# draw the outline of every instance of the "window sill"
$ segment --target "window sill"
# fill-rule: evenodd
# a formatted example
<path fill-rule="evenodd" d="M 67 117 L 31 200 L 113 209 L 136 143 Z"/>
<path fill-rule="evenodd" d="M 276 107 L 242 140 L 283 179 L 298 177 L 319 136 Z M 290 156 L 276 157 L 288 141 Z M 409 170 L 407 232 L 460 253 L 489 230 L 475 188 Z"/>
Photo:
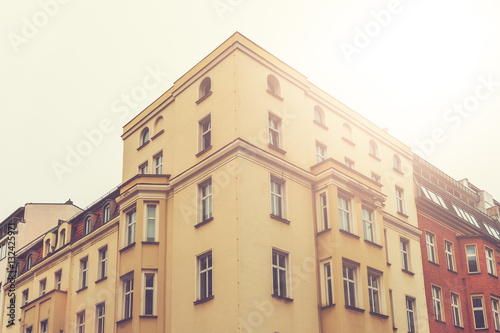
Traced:
<path fill-rule="evenodd" d="M 358 239 L 361 238 L 358 235 L 354 234 L 349 231 L 347 231 L 343 229 L 339 229 L 340 232 L 348 236 Z"/>
<path fill-rule="evenodd" d="M 139 318 L 149 318 L 156 319 L 159 317 L 156 315 L 140 315 Z"/>
<path fill-rule="evenodd" d="M 134 247 L 135 246 L 135 242 L 132 243 L 119 250 L 120 254 L 121 253 L 128 250 L 129 249 Z"/>
<path fill-rule="evenodd" d="M 160 136 L 160 135 L 164 133 L 164 129 L 163 129 L 157 133 L 152 137 L 151 136 L 151 140 L 153 140 Z"/>
<path fill-rule="evenodd" d="M 326 233 L 331 230 L 331 228 L 327 228 L 321 231 L 317 232 L 317 236 L 321 235 L 322 234 Z"/>
<path fill-rule="evenodd" d="M 366 243 L 381 249 L 383 248 L 383 246 L 379 244 L 369 240 L 365 239 L 364 238 L 365 243 Z"/>
<path fill-rule="evenodd" d="M 198 223 L 199 224 L 194 225 L 195 229 L 196 228 L 202 227 L 201 226 L 206 224 L 210 222 L 215 218 L 211 217 L 203 221 Z"/>
<path fill-rule="evenodd" d="M 458 274 L 458 272 L 457 271 L 448 269 L 449 272 L 451 273 Z"/>
<path fill-rule="evenodd" d="M 80 292 L 85 290 L 89 287 L 87 286 L 84 287 L 77 290 L 76 289 L 76 293 L 80 293 Z"/>
<path fill-rule="evenodd" d="M 402 212 L 398 211 L 397 210 L 397 214 L 403 216 L 404 218 L 408 218 L 409 216 Z"/>
<path fill-rule="evenodd" d="M 454 325 L 455 328 L 464 329 L 464 327 L 460 326 L 458 326 Z"/>
<path fill-rule="evenodd" d="M 116 324 L 121 324 L 128 321 L 131 321 L 133 317 L 132 316 L 118 321 L 117 320 Z"/>
<path fill-rule="evenodd" d="M 332 304 L 324 306 L 321 307 L 321 310 L 323 310 L 335 307 L 335 303 Z"/>
<path fill-rule="evenodd" d="M 284 155 L 286 154 L 286 151 L 278 147 L 277 146 L 270 143 L 268 143 L 268 147 L 274 150 L 275 150 L 280 153 Z"/>
<path fill-rule="evenodd" d="M 214 295 L 212 295 L 210 296 L 193 302 L 194 306 L 195 305 L 201 304 L 211 300 L 214 299 Z"/>
<path fill-rule="evenodd" d="M 194 103 L 199 104 L 202 102 L 210 96 L 212 95 L 212 91 L 210 91 L 210 92 L 200 98 Z"/>
<path fill-rule="evenodd" d="M 402 271 L 412 276 L 413 276 L 415 275 L 416 274 L 408 270 L 404 269 L 402 269 Z"/>
<path fill-rule="evenodd" d="M 286 302 L 293 302 L 293 300 L 294 299 L 290 298 L 284 296 L 280 296 L 275 294 L 271 294 L 272 297 L 275 298 L 282 300 Z"/>
<path fill-rule="evenodd" d="M 313 120 L 314 123 L 324 129 L 327 130 L 329 129 L 327 126 L 315 120 Z"/>
<path fill-rule="evenodd" d="M 96 284 L 103 281 L 107 279 L 107 276 L 106 276 L 104 277 L 103 277 L 95 281 Z"/>
<path fill-rule="evenodd" d="M 270 216 L 271 218 L 279 221 L 286 224 L 290 224 L 290 221 L 281 217 L 277 216 L 273 214 L 270 214 Z"/>
<path fill-rule="evenodd" d="M 365 309 L 360 308 L 353 306 L 345 305 L 345 308 L 348 309 L 352 310 L 362 313 L 366 312 L 365 311 Z"/>
<path fill-rule="evenodd" d="M 469 275 L 477 275 L 481 274 L 481 272 L 468 272 Z"/>
<path fill-rule="evenodd" d="M 149 144 L 150 142 L 150 140 L 147 141 L 137 148 L 137 151 L 141 150 L 143 148 Z"/>
<path fill-rule="evenodd" d="M 274 93 L 268 89 L 266 89 L 267 93 L 268 93 L 272 96 L 282 101 L 285 100 L 282 97 Z"/>
<path fill-rule="evenodd" d="M 212 148 L 212 145 L 211 145 L 207 147 L 196 154 L 195 156 L 198 157 L 202 155 L 206 152 Z"/>
<path fill-rule="evenodd" d="M 144 241 L 140 242 L 144 245 L 144 244 L 159 245 L 159 242 L 153 241 Z"/>
<path fill-rule="evenodd" d="M 428 260 L 429 263 L 439 267 L 441 266 L 437 263 L 429 260 Z"/>
<path fill-rule="evenodd" d="M 381 161 L 381 159 L 377 156 L 370 153 L 369 152 L 369 156 L 374 159 L 378 161 Z"/>
<path fill-rule="evenodd" d="M 397 331 L 399 329 L 396 327 L 391 328 L 394 330 L 392 331 Z"/>
<path fill-rule="evenodd" d="M 404 175 L 404 173 L 400 170 L 397 169 L 393 167 L 393 171 L 394 171 L 399 174 L 402 175 Z"/>
<path fill-rule="evenodd" d="M 441 324 L 445 324 L 446 326 L 446 322 L 441 320 L 435 319 L 436 322 Z"/>
<path fill-rule="evenodd" d="M 390 316 L 379 313 L 370 311 L 369 313 L 372 315 L 385 319 L 388 319 L 389 317 Z"/>
<path fill-rule="evenodd" d="M 498 276 L 494 275 L 495 274 L 488 273 L 488 275 L 496 279 L 498 279 Z"/>
<path fill-rule="evenodd" d="M 344 141 L 349 144 L 353 146 L 357 145 L 352 141 L 345 137 L 342 137 L 343 141 Z"/>

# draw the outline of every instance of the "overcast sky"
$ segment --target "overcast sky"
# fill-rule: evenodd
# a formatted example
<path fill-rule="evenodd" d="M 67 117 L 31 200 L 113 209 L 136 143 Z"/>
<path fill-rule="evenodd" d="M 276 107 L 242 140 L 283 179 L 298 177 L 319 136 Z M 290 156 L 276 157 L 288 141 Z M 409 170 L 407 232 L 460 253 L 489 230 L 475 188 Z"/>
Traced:
<path fill-rule="evenodd" d="M 491 0 L 461 1 L 429 1 L 419 0 L 381 1 L 339 0 L 335 1 L 221 0 L 126 1 L 66 0 L 16 1 L 0 0 L 0 109 L 1 180 L 0 221 L 26 202 L 63 202 L 70 198 L 82 209 L 121 183 L 122 161 L 122 126 L 168 89 L 178 78 L 235 32 L 238 31 L 306 76 L 310 81 L 417 151 L 426 159 L 456 179 L 468 178 L 471 182 L 500 199 L 500 148 L 500 2 Z M 149 75 L 156 78 L 144 87 L 143 79 Z M 125 103 L 126 95 L 135 94 L 135 99 Z"/>

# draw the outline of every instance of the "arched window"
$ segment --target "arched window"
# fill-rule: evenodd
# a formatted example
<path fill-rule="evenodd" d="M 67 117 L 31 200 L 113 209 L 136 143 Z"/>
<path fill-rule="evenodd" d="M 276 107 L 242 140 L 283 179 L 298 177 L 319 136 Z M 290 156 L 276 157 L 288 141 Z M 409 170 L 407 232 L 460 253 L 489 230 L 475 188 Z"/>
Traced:
<path fill-rule="evenodd" d="M 343 126 L 343 137 L 349 140 L 350 141 L 352 141 L 352 131 L 349 125 L 344 123 Z"/>
<path fill-rule="evenodd" d="M 160 116 L 156 119 L 155 124 L 154 131 L 155 135 L 162 131 L 164 127 L 163 126 L 163 118 L 164 117 Z"/>
<path fill-rule="evenodd" d="M 142 145 L 149 141 L 149 130 L 146 126 L 141 133 L 140 141 L 140 145 Z"/>
<path fill-rule="evenodd" d="M 61 247 L 65 245 L 65 229 L 64 229 L 60 231 L 60 238 L 59 242 L 60 246 Z"/>
<path fill-rule="evenodd" d="M 109 221 L 111 216 L 111 209 L 110 204 L 106 204 L 103 208 L 102 215 L 102 222 L 103 224 Z"/>
<path fill-rule="evenodd" d="M 273 94 L 281 97 L 280 86 L 279 82 L 276 77 L 272 75 L 268 75 L 267 80 L 267 90 Z"/>
<path fill-rule="evenodd" d="M 33 258 L 32 254 L 29 254 L 26 261 L 26 271 L 30 270 L 32 268 Z"/>
<path fill-rule="evenodd" d="M 202 80 L 202 81 L 199 88 L 199 99 L 204 98 L 202 97 L 208 96 L 211 91 L 211 79 L 208 77 L 207 77 Z"/>
<path fill-rule="evenodd" d="M 91 218 L 90 216 L 86 218 L 84 222 L 84 235 L 88 235 L 91 231 Z"/>
<path fill-rule="evenodd" d="M 315 106 L 314 109 L 314 120 L 318 123 L 322 125 L 325 125 L 325 116 L 323 111 L 319 106 Z"/>
<path fill-rule="evenodd" d="M 378 148 L 376 144 L 372 139 L 369 143 L 369 154 L 374 157 L 378 157 Z"/>
<path fill-rule="evenodd" d="M 400 158 L 396 155 L 394 155 L 393 158 L 393 168 L 398 171 L 401 171 L 401 162 Z"/>

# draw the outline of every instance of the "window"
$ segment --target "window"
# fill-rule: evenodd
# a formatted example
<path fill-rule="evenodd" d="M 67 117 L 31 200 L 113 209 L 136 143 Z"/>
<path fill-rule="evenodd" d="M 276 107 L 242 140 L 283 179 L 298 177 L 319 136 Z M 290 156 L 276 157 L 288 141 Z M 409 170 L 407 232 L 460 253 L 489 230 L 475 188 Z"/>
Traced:
<path fill-rule="evenodd" d="M 492 312 L 495 330 L 498 331 L 500 331 L 500 319 L 499 300 L 494 298 L 491 299 L 492 307 Z"/>
<path fill-rule="evenodd" d="M 381 177 L 377 174 L 372 172 L 371 175 L 371 179 L 378 183 L 382 182 L 381 181 Z"/>
<path fill-rule="evenodd" d="M 144 276 L 145 280 L 144 299 L 144 314 L 147 315 L 153 315 L 154 313 L 154 306 L 155 274 L 153 273 L 145 273 Z"/>
<path fill-rule="evenodd" d="M 494 258 L 493 250 L 487 247 L 485 247 L 486 263 L 487 268 L 487 272 L 492 275 L 496 275 L 495 269 Z"/>
<path fill-rule="evenodd" d="M 369 272 L 368 275 L 368 289 L 369 295 L 370 311 L 374 313 L 381 313 L 380 304 L 380 290 L 379 292 L 380 287 L 379 276 L 376 275 Z"/>
<path fill-rule="evenodd" d="M 60 270 L 61 271 L 57 271 L 54 275 L 55 286 L 53 287 L 57 290 L 61 290 L 62 276 L 62 271 Z"/>
<path fill-rule="evenodd" d="M 393 158 L 393 169 L 400 172 L 402 171 L 401 168 L 401 162 L 400 158 L 396 155 L 394 155 Z"/>
<path fill-rule="evenodd" d="M 200 152 L 205 150 L 211 147 L 212 143 L 211 142 L 211 115 L 209 115 L 203 119 L 199 122 L 199 150 Z"/>
<path fill-rule="evenodd" d="M 5 258 L 6 256 L 7 250 L 6 252 L 7 248 L 7 242 L 4 242 L 4 243 L 0 245 L 0 260 Z"/>
<path fill-rule="evenodd" d="M 325 116 L 323 111 L 319 106 L 315 106 L 314 109 L 314 121 L 322 125 L 325 125 Z"/>
<path fill-rule="evenodd" d="M 86 288 L 88 284 L 88 257 L 87 257 L 80 260 L 80 289 Z"/>
<path fill-rule="evenodd" d="M 277 96 L 281 96 L 280 90 L 280 86 L 279 82 L 276 77 L 272 75 L 268 75 L 267 80 L 267 90 L 271 93 Z"/>
<path fill-rule="evenodd" d="M 84 333 L 85 331 L 85 311 L 81 311 L 81 312 L 77 314 L 77 327 L 78 333 Z"/>
<path fill-rule="evenodd" d="M 212 180 L 211 178 L 198 185 L 199 196 L 200 212 L 200 216 L 201 220 L 200 223 L 207 221 L 212 218 L 213 214 L 212 189 Z"/>
<path fill-rule="evenodd" d="M 39 286 L 39 290 L 40 296 L 41 296 L 45 295 L 46 291 L 46 279 L 42 279 L 41 281 L 40 279 Z"/>
<path fill-rule="evenodd" d="M 30 270 L 32 267 L 32 263 L 33 259 L 32 254 L 29 254 L 26 261 L 26 270 Z"/>
<path fill-rule="evenodd" d="M 375 242 L 374 235 L 374 234 L 373 211 L 366 208 L 362 208 L 363 232 L 364 230 L 364 239 L 369 241 L 371 242 Z"/>
<path fill-rule="evenodd" d="M 338 197 L 339 219 L 339 223 L 340 229 L 349 232 L 351 232 L 350 211 L 350 200 L 340 196 Z"/>
<path fill-rule="evenodd" d="M 415 321 L 415 299 L 411 298 L 407 296 L 406 299 L 406 311 L 407 315 L 408 333 L 412 333 L 416 332 Z"/>
<path fill-rule="evenodd" d="M 148 174 L 148 162 L 147 162 L 143 163 L 143 164 L 139 166 L 139 174 Z"/>
<path fill-rule="evenodd" d="M 33 327 L 31 326 L 26 328 L 25 333 L 33 333 Z"/>
<path fill-rule="evenodd" d="M 282 251 L 273 250 L 272 255 L 272 260 L 273 282 L 273 295 L 286 298 L 288 297 L 288 254 L 281 252 Z"/>
<path fill-rule="evenodd" d="M 127 225 L 126 244 L 127 246 L 135 242 L 135 236 L 136 216 L 136 212 L 135 210 L 127 214 Z"/>
<path fill-rule="evenodd" d="M 271 191 L 271 214 L 280 218 L 284 218 L 284 189 L 285 185 L 284 181 L 278 179 L 271 176 L 271 183 L 270 181 Z"/>
<path fill-rule="evenodd" d="M 65 229 L 63 229 L 62 231 L 61 229 L 60 236 L 60 245 L 61 247 L 65 245 Z"/>
<path fill-rule="evenodd" d="M 345 159 L 345 164 L 348 168 L 353 169 L 354 169 L 355 164 L 353 160 L 346 158 Z"/>
<path fill-rule="evenodd" d="M 455 271 L 455 263 L 454 254 L 453 245 L 451 242 L 447 241 L 445 241 L 445 250 L 447 266 L 448 270 L 453 271 Z"/>
<path fill-rule="evenodd" d="M 328 214 L 327 194 L 324 192 L 319 195 L 319 206 L 320 212 L 319 216 L 320 220 L 320 230 L 325 230 L 329 229 Z"/>
<path fill-rule="evenodd" d="M 474 321 L 475 328 L 478 329 L 486 328 L 486 320 L 484 311 L 483 300 L 483 296 L 473 296 L 472 299 L 472 306 Z"/>
<path fill-rule="evenodd" d="M 347 124 L 343 124 L 343 138 L 346 139 L 350 142 L 352 142 L 352 132 L 351 127 Z"/>
<path fill-rule="evenodd" d="M 159 135 L 161 131 L 162 132 L 164 128 L 163 123 L 163 116 L 159 116 L 155 121 L 154 130 L 155 135 Z"/>
<path fill-rule="evenodd" d="M 451 295 L 451 304 L 453 320 L 454 325 L 458 327 L 462 327 L 461 311 L 460 306 L 460 302 L 459 295 L 452 292 Z"/>
<path fill-rule="evenodd" d="M 105 325 L 105 302 L 96 305 L 96 320 L 97 330 L 96 328 L 97 333 L 104 333 Z"/>
<path fill-rule="evenodd" d="M 344 262 L 343 267 L 343 278 L 344 292 L 345 306 L 357 307 L 356 298 L 356 283 L 355 279 L 356 271 L 356 267 L 351 265 L 346 265 Z"/>
<path fill-rule="evenodd" d="M 40 322 L 40 333 L 47 333 L 48 331 L 48 320 L 45 320 Z"/>
<path fill-rule="evenodd" d="M 27 289 L 23 291 L 22 295 L 22 299 L 23 305 L 27 304 L 29 299 L 29 289 Z"/>
<path fill-rule="evenodd" d="M 428 259 L 430 262 L 437 263 L 436 259 L 435 246 L 435 235 L 427 231 L 426 232 L 426 239 L 427 249 Z"/>
<path fill-rule="evenodd" d="M 103 247 L 104 248 L 99 249 L 98 258 L 99 261 L 98 266 L 98 280 L 105 278 L 107 275 L 107 261 L 108 251 L 107 246 Z"/>
<path fill-rule="evenodd" d="M 322 264 L 323 272 L 323 282 L 324 286 L 323 295 L 323 306 L 326 306 L 333 305 L 333 282 L 332 271 L 331 262 L 325 262 Z"/>
<path fill-rule="evenodd" d="M 88 235 L 91 231 L 92 223 L 91 218 L 90 216 L 86 218 L 84 222 L 84 235 Z"/>
<path fill-rule="evenodd" d="M 318 142 L 316 142 L 316 163 L 319 163 L 325 160 L 326 156 L 326 151 L 327 147 L 324 145 Z"/>
<path fill-rule="evenodd" d="M 432 292 L 433 305 L 435 320 L 442 321 L 443 321 L 442 311 L 442 307 L 441 288 L 436 286 L 431 286 Z"/>
<path fill-rule="evenodd" d="M 163 160 L 163 154 L 162 152 L 153 157 L 154 162 L 155 174 L 162 174 L 163 172 L 162 168 Z"/>
<path fill-rule="evenodd" d="M 141 133 L 140 140 L 140 147 L 149 141 L 149 130 L 146 126 Z"/>
<path fill-rule="evenodd" d="M 269 138 L 269 144 L 275 147 L 280 148 L 281 148 L 282 144 L 282 135 L 281 131 L 282 127 L 282 122 L 280 118 L 275 115 L 271 113 L 270 112 L 268 116 Z"/>
<path fill-rule="evenodd" d="M 133 275 L 130 275 L 122 279 L 123 281 L 124 298 L 123 307 L 124 305 L 124 310 L 123 319 L 127 319 L 132 317 L 133 305 L 133 294 L 134 280 Z"/>
<path fill-rule="evenodd" d="M 401 188 L 396 186 L 395 190 L 396 192 L 396 198 L 397 208 L 397 212 L 405 214 L 404 213 L 404 190 Z"/>
<path fill-rule="evenodd" d="M 156 228 L 156 205 L 147 205 L 147 216 L 146 237 L 146 241 L 150 242 L 154 242 L 156 239 L 155 240 Z"/>
<path fill-rule="evenodd" d="M 208 96 L 211 91 L 211 79 L 208 77 L 207 77 L 202 80 L 202 81 L 199 88 L 199 99 L 204 98 L 202 97 Z"/>
<path fill-rule="evenodd" d="M 198 300 L 202 300 L 210 297 L 213 295 L 212 284 L 212 252 L 210 251 L 202 255 L 198 256 L 197 260 L 198 264 L 198 281 L 199 285 L 198 292 Z"/>
<path fill-rule="evenodd" d="M 479 271 L 477 255 L 476 246 L 474 245 L 466 245 L 466 252 L 468 267 L 468 272 L 471 273 L 478 273 Z"/>
<path fill-rule="evenodd" d="M 102 214 L 102 223 L 105 223 L 109 221 L 111 217 L 111 209 L 110 204 L 106 204 L 103 209 Z"/>
<path fill-rule="evenodd" d="M 369 142 L 369 154 L 373 157 L 378 157 L 378 148 L 375 142 L 373 140 Z"/>
<path fill-rule="evenodd" d="M 45 242 L 45 253 L 46 255 L 50 254 L 51 250 L 50 252 L 51 248 L 50 239 L 47 239 Z"/>
<path fill-rule="evenodd" d="M 408 240 L 400 239 L 401 256 L 402 260 L 402 269 L 406 271 L 410 271 L 409 252 L 409 242 Z"/>

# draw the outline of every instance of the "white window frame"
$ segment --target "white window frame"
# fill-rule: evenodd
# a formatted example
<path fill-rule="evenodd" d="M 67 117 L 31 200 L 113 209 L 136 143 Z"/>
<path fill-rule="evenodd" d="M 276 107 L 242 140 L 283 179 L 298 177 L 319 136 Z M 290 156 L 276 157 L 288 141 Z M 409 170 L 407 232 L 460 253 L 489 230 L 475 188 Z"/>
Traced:
<path fill-rule="evenodd" d="M 107 222 L 111 219 L 111 205 L 108 203 L 104 205 L 102 215 L 102 222 L 103 224 Z"/>
<path fill-rule="evenodd" d="M 99 280 L 103 279 L 107 277 L 108 254 L 108 246 L 106 245 L 98 250 L 98 270 L 97 268 L 98 275 L 97 280 Z"/>
<path fill-rule="evenodd" d="M 123 294 L 123 303 L 122 307 L 123 311 L 123 319 L 127 319 L 132 317 L 133 315 L 133 304 L 134 282 L 134 278 L 133 273 L 132 273 L 121 278 L 122 282 Z"/>
<path fill-rule="evenodd" d="M 65 245 L 66 239 L 66 229 L 62 229 L 59 234 L 60 236 L 60 247 L 63 247 Z"/>
<path fill-rule="evenodd" d="M 199 204 L 198 215 L 199 213 L 198 223 L 203 223 L 208 221 L 213 218 L 213 184 L 211 177 L 198 184 L 198 195 L 199 199 L 198 200 Z"/>
<path fill-rule="evenodd" d="M 398 186 L 395 187 L 396 199 L 396 204 L 397 212 L 404 214 L 405 214 L 404 194 L 404 189 Z"/>
<path fill-rule="evenodd" d="M 62 284 L 62 269 L 57 271 L 54 274 L 54 289 L 59 290 L 61 290 Z"/>
<path fill-rule="evenodd" d="M 272 295 L 276 297 L 283 298 L 291 298 L 291 277 L 290 258 L 289 253 L 281 250 L 276 249 L 272 249 L 272 259 L 271 263 L 272 271 L 272 278 L 273 282 L 272 289 Z M 280 262 L 280 258 L 284 258 L 282 266 Z"/>
<path fill-rule="evenodd" d="M 324 144 L 317 141 L 316 142 L 316 163 L 318 163 L 322 162 L 326 159 L 327 153 L 327 146 Z"/>
<path fill-rule="evenodd" d="M 406 239 L 400 238 L 401 261 L 402 269 L 402 270 L 407 271 L 411 271 L 410 249 L 410 241 Z"/>
<path fill-rule="evenodd" d="M 471 295 L 472 315 L 473 320 L 475 329 L 482 329 L 487 328 L 487 317 L 485 311 L 484 295 Z M 482 315 L 484 324 L 484 326 L 477 326 L 476 317 L 476 311 L 480 311 Z M 474 303 L 474 299 L 480 299 L 481 301 L 481 306 L 475 306 Z"/>
<path fill-rule="evenodd" d="M 77 333 L 84 333 L 85 331 L 85 310 L 84 310 L 77 313 Z"/>
<path fill-rule="evenodd" d="M 163 172 L 163 152 L 160 152 L 153 157 L 154 166 L 155 170 L 155 174 L 162 174 Z"/>
<path fill-rule="evenodd" d="M 93 217 L 89 216 L 85 218 L 84 223 L 84 236 L 90 234 L 92 230 L 92 218 Z"/>
<path fill-rule="evenodd" d="M 348 168 L 353 169 L 355 169 L 355 163 L 352 159 L 345 157 L 345 164 Z"/>
<path fill-rule="evenodd" d="M 442 305 L 443 304 L 442 297 L 442 291 L 441 287 L 435 285 L 431 285 L 431 291 L 433 303 L 433 309 L 435 320 L 439 321 L 444 322 L 444 315 Z"/>
<path fill-rule="evenodd" d="M 271 174 L 270 181 L 270 196 L 271 200 L 270 204 L 271 208 L 271 215 L 276 216 L 280 218 L 286 219 L 286 181 L 278 178 L 272 175 Z"/>
<path fill-rule="evenodd" d="M 143 295 L 142 314 L 148 316 L 152 316 L 156 315 L 157 283 L 157 273 L 154 271 L 143 271 Z M 147 276 L 152 276 L 153 280 L 153 286 L 148 286 L 147 282 Z M 148 300 L 152 303 L 150 304 L 151 308 L 151 313 L 147 313 L 146 309 L 148 308 Z M 148 292 L 150 292 L 150 300 L 148 296 Z"/>
<path fill-rule="evenodd" d="M 22 304 L 24 305 L 28 303 L 29 301 L 29 288 L 25 289 L 22 293 Z"/>
<path fill-rule="evenodd" d="M 211 298 L 214 294 L 213 287 L 213 260 L 212 249 L 202 254 L 198 255 L 196 259 L 197 275 L 197 280 L 196 295 L 197 301 L 199 301 Z M 204 268 L 203 263 L 205 263 Z"/>
<path fill-rule="evenodd" d="M 81 258 L 79 263 L 80 265 L 79 284 L 79 289 L 83 289 L 87 287 L 88 285 L 88 257 Z"/>
<path fill-rule="evenodd" d="M 40 333 L 48 333 L 48 319 L 46 319 L 41 321 L 40 322 Z"/>
<path fill-rule="evenodd" d="M 283 144 L 283 132 L 282 119 L 278 116 L 273 113 L 269 112 L 268 115 L 268 128 L 269 144 L 280 149 L 283 149 L 284 145 Z"/>
<path fill-rule="evenodd" d="M 495 262 L 494 259 L 495 257 L 493 249 L 489 248 L 490 247 L 485 246 L 485 252 L 486 260 L 487 272 L 492 275 L 496 276 Z"/>
<path fill-rule="evenodd" d="M 127 223 L 125 230 L 125 246 L 131 245 L 131 244 L 135 243 L 136 223 L 136 211 L 135 209 L 126 213 L 126 225 Z"/>
<path fill-rule="evenodd" d="M 331 259 L 328 259 L 321 261 L 321 277 L 322 299 L 322 306 L 324 307 L 331 306 L 335 304 L 334 294 L 333 277 L 333 267 Z"/>
<path fill-rule="evenodd" d="M 437 263 L 436 243 L 436 239 L 435 234 L 428 231 L 425 232 L 426 238 L 426 245 L 428 257 L 428 261 L 438 264 Z"/>
<path fill-rule="evenodd" d="M 362 215 L 363 229 L 364 239 L 370 242 L 376 243 L 376 239 L 375 220 L 374 222 L 375 217 L 374 210 L 370 208 L 363 206 L 362 209 Z"/>
<path fill-rule="evenodd" d="M 339 194 L 338 199 L 339 221 L 339 227 L 340 229 L 348 232 L 353 233 L 352 227 L 351 208 L 351 199 L 345 196 Z"/>
<path fill-rule="evenodd" d="M 1 246 L 0 244 L 0 260 L 4 259 L 6 256 L 7 250 L 6 252 L 7 246 L 7 242 L 3 242 Z"/>
<path fill-rule="evenodd" d="M 148 203 L 145 206 L 145 218 L 146 224 L 144 230 L 144 240 L 147 242 L 157 242 L 158 214 L 158 204 Z M 151 212 L 153 213 L 151 217 Z M 149 233 L 152 232 L 152 235 Z"/>
<path fill-rule="evenodd" d="M 95 316 L 96 324 L 96 333 L 105 333 L 105 319 L 106 311 L 105 302 L 100 302 L 102 303 L 96 304 L 96 318 Z M 102 311 L 99 310 L 103 309 L 102 310 Z"/>
<path fill-rule="evenodd" d="M 46 278 L 39 280 L 39 296 L 42 296 L 46 294 L 46 290 L 47 280 Z"/>
<path fill-rule="evenodd" d="M 450 300 L 452 313 L 452 317 L 454 326 L 458 327 L 462 327 L 462 317 L 460 299 L 460 295 L 456 293 L 452 292 L 450 294 Z"/>
<path fill-rule="evenodd" d="M 382 279 L 380 274 L 368 270 L 367 276 L 368 280 L 368 284 L 369 304 L 371 313 L 375 313 L 382 314 L 382 294 L 381 281 Z"/>
<path fill-rule="evenodd" d="M 358 279 L 359 269 L 359 265 L 351 262 L 343 261 L 342 268 L 343 286 L 344 296 L 344 300 L 345 306 L 350 307 L 361 308 L 359 293 L 359 283 Z M 352 273 L 352 277 L 350 276 L 350 272 Z"/>
<path fill-rule="evenodd" d="M 205 150 L 210 148 L 212 145 L 212 129 L 211 114 L 209 114 L 199 121 L 199 152 L 201 152 Z"/>
<path fill-rule="evenodd" d="M 475 244 L 467 244 L 465 247 L 468 272 L 469 273 L 480 273 L 480 269 L 478 257 L 477 245 Z M 474 258 L 474 259 L 477 269 L 476 271 L 471 271 L 470 268 L 470 262 L 469 258 Z M 474 254 L 469 254 L 468 248 L 474 248 Z"/>
<path fill-rule="evenodd" d="M 321 125 L 326 126 L 325 114 L 321 107 L 317 106 L 315 106 L 313 115 L 314 117 L 314 121 Z"/>
<path fill-rule="evenodd" d="M 148 174 L 148 162 L 146 162 L 142 164 L 139 166 L 139 174 Z"/>
<path fill-rule="evenodd" d="M 445 247 L 445 253 L 446 257 L 447 269 L 451 271 L 456 272 L 455 258 L 454 251 L 454 246 L 452 242 L 446 240 L 444 241 Z"/>
<path fill-rule="evenodd" d="M 328 196 L 326 191 L 324 191 L 319 193 L 317 199 L 318 197 L 318 231 L 322 231 L 330 229 L 329 217 Z"/>
<path fill-rule="evenodd" d="M 376 143 L 372 140 L 369 143 L 369 154 L 370 156 L 378 158 L 379 156 L 378 151 L 378 147 Z"/>
<path fill-rule="evenodd" d="M 416 302 L 415 298 L 407 296 L 406 295 L 405 303 L 406 301 L 406 305 L 407 323 L 408 333 L 413 333 L 417 332 L 416 320 L 416 311 L 415 306 Z"/>
<path fill-rule="evenodd" d="M 496 331 L 500 331 L 500 300 L 496 298 L 492 297 L 491 296 L 492 315 L 493 317 L 494 327 Z"/>

